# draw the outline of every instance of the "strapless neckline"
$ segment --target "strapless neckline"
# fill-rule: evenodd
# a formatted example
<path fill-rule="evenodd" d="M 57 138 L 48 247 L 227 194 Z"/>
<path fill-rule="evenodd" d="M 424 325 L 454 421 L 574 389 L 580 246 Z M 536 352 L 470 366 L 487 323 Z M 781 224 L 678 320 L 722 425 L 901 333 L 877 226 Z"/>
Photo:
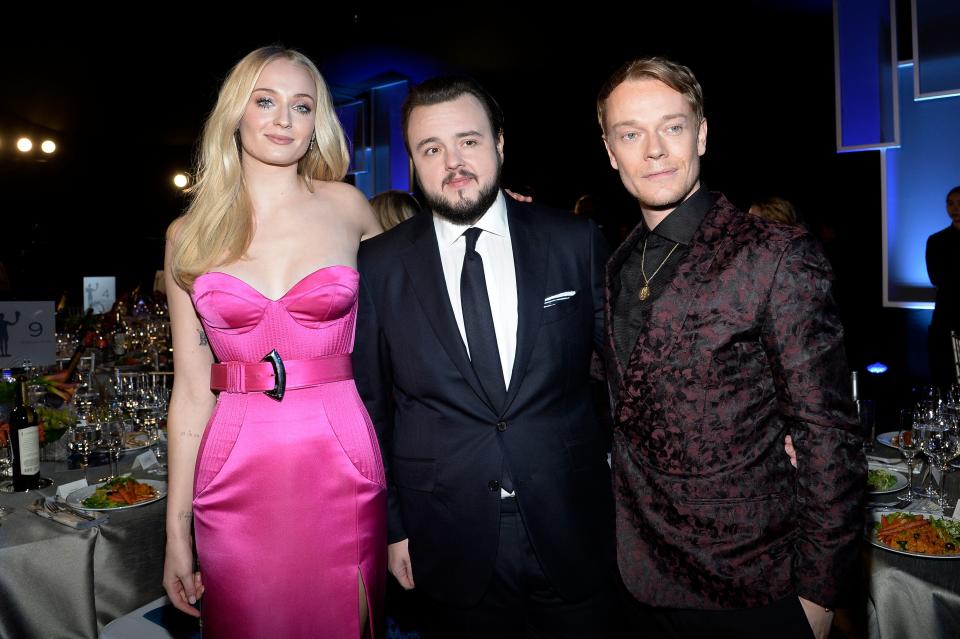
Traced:
<path fill-rule="evenodd" d="M 278 298 L 274 299 L 267 296 L 244 280 L 238 277 L 228 273 L 220 271 L 209 271 L 200 275 L 196 279 L 198 280 L 204 277 L 218 275 L 229 278 L 238 282 L 261 298 L 269 302 L 275 303 L 280 302 L 290 295 L 302 285 L 314 277 L 329 270 L 340 269 L 344 269 L 353 273 L 359 274 L 355 268 L 345 265 L 334 264 L 318 268 L 303 277 L 294 284 L 282 295 Z"/>

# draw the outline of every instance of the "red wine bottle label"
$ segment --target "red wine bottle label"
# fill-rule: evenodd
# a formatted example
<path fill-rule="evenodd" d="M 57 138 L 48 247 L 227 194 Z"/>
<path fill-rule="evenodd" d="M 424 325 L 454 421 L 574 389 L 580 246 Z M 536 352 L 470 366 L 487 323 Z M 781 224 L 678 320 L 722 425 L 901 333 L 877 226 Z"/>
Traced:
<path fill-rule="evenodd" d="M 39 444 L 39 428 L 36 426 L 18 430 L 20 457 L 20 474 L 29 476 L 38 474 L 40 467 Z"/>

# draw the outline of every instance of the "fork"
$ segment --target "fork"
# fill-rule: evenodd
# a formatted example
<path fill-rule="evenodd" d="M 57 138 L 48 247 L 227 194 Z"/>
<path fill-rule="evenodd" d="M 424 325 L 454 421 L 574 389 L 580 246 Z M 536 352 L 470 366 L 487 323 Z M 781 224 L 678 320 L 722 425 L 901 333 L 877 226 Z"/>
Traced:
<path fill-rule="evenodd" d="M 53 501 L 45 500 L 44 507 L 51 513 L 67 512 L 87 521 L 93 521 L 96 517 L 73 508 L 65 504 L 59 504 Z"/>

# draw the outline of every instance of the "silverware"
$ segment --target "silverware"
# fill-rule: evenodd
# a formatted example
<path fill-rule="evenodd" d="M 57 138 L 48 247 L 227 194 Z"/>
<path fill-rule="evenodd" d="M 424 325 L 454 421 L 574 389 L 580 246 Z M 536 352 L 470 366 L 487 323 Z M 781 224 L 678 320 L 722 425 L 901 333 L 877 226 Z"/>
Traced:
<path fill-rule="evenodd" d="M 97 516 L 74 507 L 68 504 L 60 504 L 60 506 L 82 518 L 91 521 L 95 520 L 99 517 Z"/>
<path fill-rule="evenodd" d="M 867 502 L 865 507 L 869 510 L 882 510 L 886 509 L 893 510 L 901 510 L 908 509 L 913 502 L 913 500 L 900 495 L 893 496 L 896 501 L 887 501 L 883 502 L 879 501 Z"/>
<path fill-rule="evenodd" d="M 78 510 L 68 505 L 49 500 L 45 500 L 43 505 L 49 512 L 54 514 L 62 512 L 67 512 L 87 521 L 92 521 L 96 519 L 96 517 L 84 512 Z"/>

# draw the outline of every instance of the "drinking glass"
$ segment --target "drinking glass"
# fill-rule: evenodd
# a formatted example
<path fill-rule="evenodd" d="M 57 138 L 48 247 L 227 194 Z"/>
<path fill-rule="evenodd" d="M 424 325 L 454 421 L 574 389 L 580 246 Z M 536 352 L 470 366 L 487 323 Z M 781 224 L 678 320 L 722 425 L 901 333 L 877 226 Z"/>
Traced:
<path fill-rule="evenodd" d="M 960 455 L 960 440 L 956 422 L 942 416 L 936 420 L 925 425 L 920 442 L 921 447 L 932 465 L 941 471 L 940 485 L 937 497 L 937 501 L 943 513 L 947 513 L 947 504 L 945 487 L 947 474 L 950 462 Z"/>
<path fill-rule="evenodd" d="M 902 499 L 911 501 L 918 497 L 913 488 L 913 476 L 915 457 L 919 451 L 918 441 L 914 434 L 913 428 L 914 424 L 914 411 L 910 409 L 901 410 L 899 430 L 894 437 L 893 442 L 897 447 L 907 464 L 908 468 L 908 490 Z"/>

